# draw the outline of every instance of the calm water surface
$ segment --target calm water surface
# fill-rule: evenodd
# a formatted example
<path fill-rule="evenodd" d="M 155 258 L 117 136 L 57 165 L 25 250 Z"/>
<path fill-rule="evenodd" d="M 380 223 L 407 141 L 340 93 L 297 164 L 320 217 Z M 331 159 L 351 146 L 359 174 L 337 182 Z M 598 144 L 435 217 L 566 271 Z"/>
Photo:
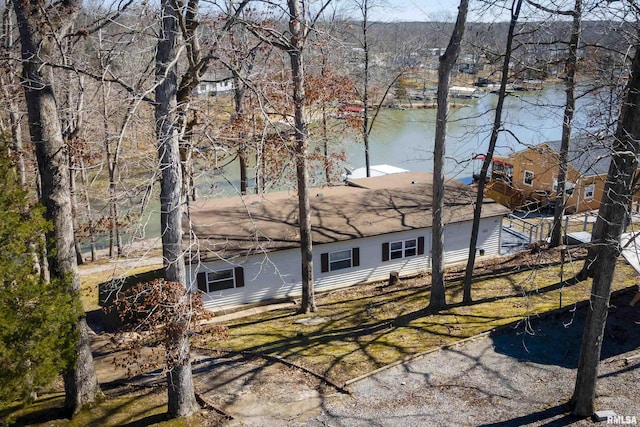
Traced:
<path fill-rule="evenodd" d="M 370 139 L 371 165 L 388 164 L 413 171 L 431 172 L 433 168 L 433 145 L 435 134 L 435 109 L 415 109 L 399 110 L 385 109 L 378 117 Z M 553 86 L 540 91 L 517 92 L 507 98 L 503 114 L 504 132 L 500 133 L 495 155 L 507 155 L 512 152 L 547 141 L 560 139 L 564 97 L 563 86 Z M 464 179 L 470 177 L 478 163 L 471 161 L 476 155 L 486 153 L 497 100 L 496 94 L 487 94 L 481 98 L 465 101 L 465 107 L 451 109 L 448 130 L 445 172 L 447 177 Z M 210 176 L 203 176 L 198 183 L 199 193 L 202 198 L 206 198 L 237 194 L 239 187 L 239 173 L 237 164 L 231 164 L 225 171 L 224 176 L 218 176 L 213 184 Z M 343 166 L 353 169 L 365 166 L 363 142 L 356 134 L 345 136 L 335 149 L 346 151 L 346 161 Z M 150 205 L 141 222 L 145 224 L 136 234 L 146 237 L 157 237 L 159 233 L 159 206 L 157 202 Z M 587 130 L 594 98 L 578 100 L 574 128 L 574 134 Z"/>
<path fill-rule="evenodd" d="M 377 119 L 371 138 L 370 151 L 372 164 L 391 164 L 408 170 L 429 172 L 433 171 L 433 149 L 435 134 L 435 109 L 414 109 L 410 110 L 384 110 Z M 504 132 L 500 132 L 495 155 L 507 155 L 511 152 L 547 141 L 560 139 L 564 96 L 563 87 L 552 87 L 540 91 L 517 92 L 507 98 L 503 114 Z M 486 153 L 498 95 L 487 94 L 481 98 L 465 102 L 465 107 L 451 109 L 447 137 L 445 174 L 449 177 L 469 177 L 473 171 L 473 159 L 476 155 Z M 348 156 L 347 165 L 353 168 L 365 166 L 363 144 L 352 141 L 345 146 Z M 593 100 L 580 100 L 577 105 L 574 133 L 587 130 L 589 104 Z"/>

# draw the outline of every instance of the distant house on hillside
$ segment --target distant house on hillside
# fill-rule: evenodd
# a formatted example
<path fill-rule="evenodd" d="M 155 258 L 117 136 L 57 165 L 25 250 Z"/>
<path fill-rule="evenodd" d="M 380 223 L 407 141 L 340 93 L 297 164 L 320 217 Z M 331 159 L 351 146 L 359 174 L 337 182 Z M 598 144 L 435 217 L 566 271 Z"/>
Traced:
<path fill-rule="evenodd" d="M 512 209 L 554 208 L 557 191 L 557 183 L 559 164 L 560 141 L 550 141 L 515 153 L 507 157 L 493 159 L 490 178 L 486 188 L 486 195 Z M 571 140 L 568 158 L 568 169 L 565 187 L 567 198 L 566 209 L 568 213 L 580 212 L 597 209 L 600 204 L 611 158 L 611 141 L 584 137 Z"/>
<path fill-rule="evenodd" d="M 430 270 L 432 203 L 432 174 L 407 172 L 377 177 L 348 180 L 348 185 L 312 190 L 312 223 L 314 283 L 317 292 L 388 278 L 390 272 L 397 271 L 404 276 Z M 193 233 L 197 241 L 185 244 L 192 255 L 187 274 L 191 289 L 202 291 L 206 308 L 220 309 L 301 295 L 301 283 L 297 196 L 289 191 L 211 200 L 191 205 L 190 224 L 185 223 L 185 232 Z M 445 214 L 445 261 L 450 263 L 467 259 L 475 195 L 472 189 L 452 179 L 446 186 Z M 477 251 L 486 256 L 499 255 L 502 217 L 509 210 L 487 198 L 484 205 Z"/>
<path fill-rule="evenodd" d="M 215 96 L 233 91 L 234 87 L 233 80 L 230 75 L 221 78 L 214 73 L 207 73 L 202 78 L 200 83 L 196 87 L 194 91 L 196 95 L 202 97 Z"/>

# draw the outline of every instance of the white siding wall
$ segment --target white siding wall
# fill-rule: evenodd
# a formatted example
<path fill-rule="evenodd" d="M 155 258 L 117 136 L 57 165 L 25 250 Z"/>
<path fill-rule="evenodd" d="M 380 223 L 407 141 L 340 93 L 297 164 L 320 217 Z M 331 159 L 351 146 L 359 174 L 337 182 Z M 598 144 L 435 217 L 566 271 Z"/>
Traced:
<path fill-rule="evenodd" d="M 430 228 L 403 232 L 323 245 L 314 246 L 314 276 L 315 290 L 320 291 L 334 289 L 359 283 L 387 279 L 391 271 L 398 271 L 403 275 L 410 275 L 427 271 L 430 267 L 429 257 L 431 241 L 431 233 Z M 425 237 L 425 247 L 424 254 L 406 258 L 386 261 L 382 261 L 382 244 L 390 242 L 421 237 Z M 320 257 L 322 253 L 338 251 L 358 247 L 360 251 L 360 266 L 331 272 L 321 273 Z"/>
<path fill-rule="evenodd" d="M 466 261 L 468 257 L 470 236 L 471 236 L 472 222 L 467 222 L 450 224 L 445 226 L 444 237 L 444 255 L 445 263 L 452 263 Z M 489 218 L 481 220 L 478 236 L 476 257 L 478 257 L 480 249 L 484 249 L 484 256 L 494 256 L 499 254 L 501 241 L 501 218 Z"/>
<path fill-rule="evenodd" d="M 187 266 L 188 281 L 192 291 L 198 290 L 196 272 L 225 270 L 238 266 L 244 267 L 244 287 L 213 292 L 203 295 L 203 302 L 205 307 L 213 309 L 235 306 L 291 296 L 300 294 L 301 272 L 300 249 L 292 249 L 266 254 L 253 255 L 246 257 L 240 257 L 231 261 L 220 260 L 202 263 L 199 267 L 195 263 L 191 267 Z"/>
<path fill-rule="evenodd" d="M 422 229 L 314 246 L 313 253 L 315 291 L 324 291 L 366 282 L 388 279 L 390 271 L 398 271 L 404 276 L 428 271 L 430 267 L 431 237 L 431 229 Z M 192 290 L 197 290 L 196 272 L 222 270 L 240 266 L 244 269 L 244 287 L 214 292 L 204 295 L 203 300 L 206 307 L 212 309 L 226 308 L 280 298 L 296 296 L 301 295 L 300 252 L 298 248 L 266 254 L 254 255 L 230 261 L 218 260 L 197 265 L 187 266 L 188 278 Z M 471 222 L 445 225 L 445 263 L 451 263 L 467 260 Z M 424 237 L 424 254 L 396 260 L 382 261 L 382 245 L 389 242 Z M 321 273 L 321 254 L 339 251 L 359 247 L 360 266 L 330 272 Z M 489 218 L 482 220 L 478 240 L 478 249 L 485 249 L 485 256 L 499 255 L 501 231 L 501 218 Z"/>

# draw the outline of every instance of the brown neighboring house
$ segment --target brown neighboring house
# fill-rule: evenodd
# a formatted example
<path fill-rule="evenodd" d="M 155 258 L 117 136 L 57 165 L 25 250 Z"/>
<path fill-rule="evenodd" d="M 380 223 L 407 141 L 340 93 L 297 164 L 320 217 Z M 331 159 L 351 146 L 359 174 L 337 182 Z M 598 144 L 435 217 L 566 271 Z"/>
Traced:
<path fill-rule="evenodd" d="M 503 158 L 495 157 L 492 163 L 490 178 L 486 186 L 485 195 L 514 210 L 552 209 L 555 205 L 559 164 L 560 141 L 550 141 L 512 154 Z M 565 190 L 567 196 L 566 213 L 582 212 L 599 208 L 611 158 L 610 140 L 601 140 L 594 138 L 581 137 L 572 139 L 568 156 L 568 169 Z"/>

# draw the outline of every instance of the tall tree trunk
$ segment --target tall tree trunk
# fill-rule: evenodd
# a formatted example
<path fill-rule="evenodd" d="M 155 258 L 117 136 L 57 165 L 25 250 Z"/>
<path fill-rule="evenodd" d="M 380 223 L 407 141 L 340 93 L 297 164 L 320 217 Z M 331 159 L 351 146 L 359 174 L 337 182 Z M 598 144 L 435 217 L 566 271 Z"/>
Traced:
<path fill-rule="evenodd" d="M 305 93 L 304 82 L 303 53 L 305 34 L 302 24 L 303 17 L 299 7 L 298 0 L 288 0 L 289 15 L 289 28 L 291 35 L 291 48 L 288 52 L 292 68 L 294 113 L 296 148 L 296 169 L 298 196 L 299 221 L 301 252 L 302 300 L 300 311 L 304 313 L 315 312 L 316 308 L 314 293 L 311 224 L 311 211 L 308 186 L 308 147 L 306 135 L 307 130 L 304 114 Z"/>
<path fill-rule="evenodd" d="M 430 296 L 429 310 L 436 311 L 446 306 L 444 271 L 444 226 L 443 219 L 445 180 L 444 171 L 446 137 L 449 106 L 448 101 L 450 75 L 459 54 L 465 26 L 468 7 L 468 0 L 461 0 L 454 29 L 445 52 L 440 58 L 438 73 L 437 109 L 434 150 L 433 199 L 432 244 L 432 284 Z"/>
<path fill-rule="evenodd" d="M 80 242 L 76 235 L 77 225 L 77 214 L 78 210 L 77 193 L 77 178 L 76 180 L 78 166 L 76 162 L 76 156 L 72 153 L 76 148 L 67 146 L 69 153 L 69 178 L 70 192 L 72 215 L 72 221 L 74 232 L 74 249 L 76 256 L 76 262 L 78 265 L 82 265 L 84 261 L 83 260 Z"/>
<path fill-rule="evenodd" d="M 321 122 L 322 124 L 322 138 L 324 162 L 324 170 L 326 185 L 331 185 L 330 166 L 328 132 L 328 123 L 327 104 L 325 100 L 322 100 L 321 112 L 322 116 Z M 320 46 L 322 57 L 321 77 L 325 80 L 327 73 L 327 50 Z M 368 139 L 367 141 L 366 148 L 368 147 Z"/>
<path fill-rule="evenodd" d="M 597 373 L 608 310 L 613 276 L 617 258 L 621 250 L 619 241 L 633 194 L 634 175 L 638 166 L 637 156 L 640 155 L 640 46 L 634 45 L 635 51 L 630 78 L 627 85 L 627 94 L 621 112 L 615 137 L 613 153 L 597 221 L 601 229 L 598 247 L 598 267 L 594 271 L 589 309 L 585 325 L 574 392 L 571 401 L 574 405 L 573 414 L 581 416 L 591 416 L 594 411 Z"/>
<path fill-rule="evenodd" d="M 370 131 L 369 126 L 369 78 L 370 56 L 368 41 L 368 27 L 369 23 L 368 18 L 368 11 L 369 5 L 368 0 L 363 0 L 362 9 L 363 18 L 362 22 L 364 58 L 364 77 L 363 100 L 364 107 L 363 114 L 363 125 L 362 127 L 365 150 L 365 162 L 366 176 L 370 177 L 371 173 L 369 138 Z"/>
<path fill-rule="evenodd" d="M 108 104 L 110 83 L 102 81 L 101 88 L 103 143 L 109 181 L 108 199 L 109 215 L 109 250 L 108 254 L 109 258 L 122 255 L 122 245 L 118 219 L 119 215 L 117 195 L 117 176 L 119 165 L 119 159 L 120 149 L 125 129 L 131 117 L 131 113 L 134 100 L 130 100 L 121 128 L 120 134 L 114 145 L 112 142 L 112 135 L 110 129 L 110 120 Z M 97 48 L 97 55 L 100 62 L 101 69 L 107 69 L 109 65 L 103 54 L 103 38 L 102 29 L 98 33 L 99 50 Z M 114 254 L 114 246 L 118 252 Z"/>
<path fill-rule="evenodd" d="M 476 257 L 478 236 L 484 195 L 485 182 L 487 177 L 488 171 L 492 161 L 499 133 L 502 126 L 502 113 L 506 96 L 506 89 L 509 78 L 509 65 L 511 58 L 513 41 L 515 30 L 517 24 L 522 3 L 522 0 L 515 0 L 512 4 L 511 17 L 502 69 L 501 85 L 500 86 L 492 131 L 486 155 L 482 165 L 479 177 L 471 235 L 470 239 L 469 252 L 463 285 L 463 303 L 468 304 L 472 302 L 472 297 L 471 293 L 472 287 L 473 271 Z"/>
<path fill-rule="evenodd" d="M 23 84 L 27 106 L 31 138 L 36 148 L 36 155 L 41 183 L 41 200 L 46 209 L 46 217 L 53 222 L 53 230 L 47 237 L 55 249 L 48 259 L 51 277 L 70 281 L 69 290 L 79 304 L 80 299 L 74 243 L 74 239 L 66 148 L 63 140 L 58 111 L 52 85 L 52 70 L 45 68 L 44 61 L 52 55 L 56 40 L 65 36 L 82 5 L 80 0 L 68 0 L 45 9 L 40 2 L 16 2 L 15 7 L 22 47 L 23 73 Z M 88 326 L 83 312 L 79 312 L 75 327 L 78 337 L 76 344 L 76 359 L 64 373 L 65 397 L 65 409 L 75 414 L 84 406 L 94 403 L 101 395 L 98 384 L 88 338 Z"/>
<path fill-rule="evenodd" d="M 243 196 L 247 194 L 248 181 L 247 164 L 247 147 L 245 137 L 244 110 L 244 86 L 237 71 L 233 71 L 234 93 L 235 120 L 239 122 L 238 143 L 237 153 L 239 162 L 240 176 L 240 192 Z"/>
<path fill-rule="evenodd" d="M 15 62 L 10 60 L 6 62 L 7 72 L 5 73 L 8 79 L 5 79 L 5 75 L 0 75 L 0 85 L 7 107 L 10 125 L 12 142 L 12 147 L 18 168 L 20 182 L 23 187 L 27 185 L 25 158 L 23 144 L 20 110 L 13 91 L 17 84 L 15 77 L 17 75 Z M 13 1 L 7 1 L 2 18 L 3 48 L 8 52 L 12 50 L 15 46 L 14 34 L 13 7 Z"/>
<path fill-rule="evenodd" d="M 81 179 L 83 191 L 83 195 L 85 206 L 86 211 L 87 225 L 89 236 L 90 243 L 91 261 L 96 261 L 96 253 L 95 226 L 93 219 L 91 200 L 89 190 L 89 182 L 85 165 L 81 155 L 80 159 L 80 163 Z"/>
<path fill-rule="evenodd" d="M 328 129 L 328 116 L 325 104 L 323 102 L 322 109 L 322 137 L 323 145 L 324 167 L 326 186 L 331 185 L 330 162 L 329 150 Z"/>
<path fill-rule="evenodd" d="M 120 256 L 120 246 L 115 244 L 119 239 L 118 220 L 117 191 L 117 184 L 116 177 L 118 165 L 118 148 L 113 150 L 111 142 L 111 137 L 109 129 L 109 123 L 107 101 L 107 93 L 106 83 L 102 82 L 102 104 L 103 109 L 102 114 L 104 138 L 104 147 L 108 172 L 109 182 L 108 200 L 109 208 L 109 258 L 114 257 L 114 246 L 117 247 L 117 252 Z"/>
<path fill-rule="evenodd" d="M 160 195 L 161 213 L 161 225 L 164 275 L 166 280 L 186 285 L 186 271 L 182 249 L 182 176 L 180 156 L 177 104 L 177 45 L 179 41 L 178 21 L 180 12 L 175 6 L 184 6 L 182 1 L 161 0 L 162 23 L 156 58 L 156 119 L 161 178 L 161 191 Z M 168 397 L 168 413 L 171 418 L 190 415 L 199 409 L 195 397 L 191 367 L 190 350 L 187 329 L 188 319 L 182 319 L 185 324 L 180 325 L 183 333 L 172 335 L 171 339 L 176 340 L 170 347 L 181 349 L 178 360 L 171 362 L 167 375 Z"/>
<path fill-rule="evenodd" d="M 566 204 L 566 186 L 568 155 L 570 144 L 575 107 L 576 68 L 578 63 L 577 57 L 581 34 L 582 0 L 576 0 L 573 13 L 573 22 L 567 61 L 567 77 L 565 85 L 566 103 L 564 111 L 562 127 L 561 146 L 559 156 L 559 167 L 557 181 L 557 190 L 552 232 L 550 242 L 550 247 L 556 247 L 562 244 L 562 227 Z"/>
<path fill-rule="evenodd" d="M 238 155 L 240 174 L 240 192 L 243 196 L 247 194 L 248 184 L 248 178 L 247 169 L 248 171 L 247 162 L 247 151 L 246 147 L 243 142 L 239 142 L 242 144 L 238 149 Z"/>
<path fill-rule="evenodd" d="M 66 114 L 63 114 L 62 125 L 62 132 L 68 154 L 69 176 L 72 215 L 74 234 L 74 245 L 77 263 L 79 265 L 83 264 L 83 260 L 80 241 L 76 234 L 77 226 L 78 205 L 77 198 L 77 180 L 78 158 L 82 153 L 78 146 L 77 142 L 83 123 L 84 87 L 83 77 L 79 76 L 79 86 L 77 102 L 74 102 L 71 86 L 71 71 L 65 72 Z M 67 52 L 71 47 L 71 43 L 65 43 L 64 62 L 68 66 L 68 57 Z"/>

